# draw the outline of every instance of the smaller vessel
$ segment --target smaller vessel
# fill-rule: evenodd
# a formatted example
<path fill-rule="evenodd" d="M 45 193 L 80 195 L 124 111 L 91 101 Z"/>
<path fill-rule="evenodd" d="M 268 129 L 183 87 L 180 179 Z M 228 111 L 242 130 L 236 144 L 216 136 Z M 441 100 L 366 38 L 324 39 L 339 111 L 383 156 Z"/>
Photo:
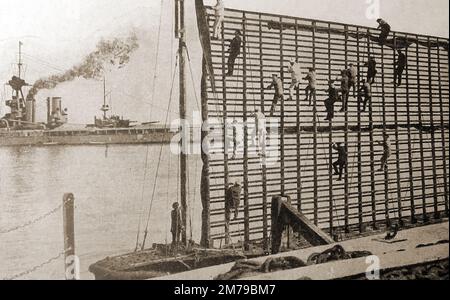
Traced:
<path fill-rule="evenodd" d="M 110 105 L 108 105 L 106 100 L 108 95 L 106 91 L 106 80 L 104 76 L 103 81 L 103 104 L 100 110 L 103 112 L 103 116 L 100 118 L 95 117 L 95 121 L 94 123 L 96 128 L 129 128 L 131 123 L 131 121 L 130 120 L 126 120 L 121 117 L 115 115 L 107 116 L 108 112 L 112 109 L 110 109 Z"/>

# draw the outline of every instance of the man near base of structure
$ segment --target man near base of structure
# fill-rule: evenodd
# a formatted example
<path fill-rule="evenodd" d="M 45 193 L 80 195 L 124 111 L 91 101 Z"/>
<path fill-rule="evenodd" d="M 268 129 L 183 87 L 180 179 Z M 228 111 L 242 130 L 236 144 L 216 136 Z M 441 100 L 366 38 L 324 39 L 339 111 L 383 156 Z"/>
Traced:
<path fill-rule="evenodd" d="M 307 76 L 303 79 L 308 81 L 308 84 L 305 90 L 305 93 L 306 97 L 305 101 L 309 101 L 309 105 L 311 106 L 313 97 L 314 97 L 314 101 L 316 101 L 316 84 L 317 82 L 315 69 L 310 67 Z"/>
<path fill-rule="evenodd" d="M 391 31 L 391 27 L 387 22 L 380 18 L 377 21 L 379 25 L 377 29 L 382 31 L 381 32 L 378 41 L 380 46 L 386 45 L 385 44 L 389 35 Z"/>
<path fill-rule="evenodd" d="M 238 29 L 237 31 L 236 29 L 235 36 L 231 41 L 230 46 L 228 50 L 229 56 L 227 66 L 228 64 L 228 71 L 226 75 L 227 76 L 233 76 L 236 58 L 240 55 L 241 51 L 242 43 L 241 33 Z"/>
<path fill-rule="evenodd" d="M 334 175 L 339 175 L 339 177 L 338 181 L 341 181 L 343 176 L 344 168 L 346 171 L 347 167 L 347 152 L 345 146 L 342 145 L 342 143 L 337 143 L 332 146 L 334 150 L 338 152 L 338 159 L 337 161 L 333 163 Z"/>
<path fill-rule="evenodd" d="M 353 97 L 356 97 L 356 88 L 357 82 L 358 70 L 356 66 L 352 63 L 349 64 L 349 68 L 347 71 L 349 78 L 349 88 L 353 88 Z"/>
<path fill-rule="evenodd" d="M 362 85 L 358 93 L 359 103 L 360 112 L 365 112 L 366 110 L 367 104 L 371 102 L 372 96 L 371 91 L 371 87 L 370 83 L 365 81 L 363 79 L 361 83 Z M 362 110 L 361 107 L 361 103 L 363 106 Z"/>
<path fill-rule="evenodd" d="M 277 74 L 273 74 L 272 77 L 272 82 L 266 89 L 270 90 L 270 89 L 274 88 L 275 89 L 274 96 L 270 112 L 270 116 L 273 117 L 274 113 L 275 113 L 276 107 L 279 101 L 283 101 L 284 89 L 282 80 L 278 76 Z"/>
<path fill-rule="evenodd" d="M 290 101 L 294 99 L 294 92 L 296 88 L 297 90 L 301 81 L 301 69 L 300 65 L 295 59 L 291 60 L 290 65 L 288 68 L 288 70 L 291 75 L 291 84 L 289 88 Z"/>
<path fill-rule="evenodd" d="M 350 92 L 349 84 L 350 80 L 348 76 L 348 72 L 345 70 L 341 72 L 341 88 L 340 88 L 342 99 L 342 107 L 340 111 L 341 112 L 343 112 L 347 111 L 348 105 L 349 92 Z"/>
<path fill-rule="evenodd" d="M 407 59 L 405 54 L 400 50 L 398 50 L 398 58 L 394 66 L 395 70 L 394 71 L 394 84 L 397 86 L 401 86 L 402 80 L 402 76 L 405 69 L 407 63 Z"/>
<path fill-rule="evenodd" d="M 388 166 L 388 159 L 390 158 L 391 154 L 390 136 L 386 134 L 384 134 L 383 137 L 383 142 L 379 142 L 377 143 L 381 146 L 383 146 L 383 155 L 381 158 L 381 166 L 379 170 L 380 172 L 382 171 L 386 171 Z"/>
<path fill-rule="evenodd" d="M 324 102 L 327 113 L 326 121 L 332 121 L 334 117 L 334 113 L 335 103 L 339 101 L 339 96 L 337 88 L 334 85 L 334 81 L 330 79 L 329 84 L 328 91 L 328 97 Z"/>
<path fill-rule="evenodd" d="M 184 230 L 182 220 L 182 216 L 181 211 L 179 207 L 179 203 L 175 202 L 177 203 L 173 203 L 173 209 L 171 213 L 171 223 L 172 243 L 172 249 L 176 251 L 180 242 L 180 237 L 183 230 Z"/>
<path fill-rule="evenodd" d="M 369 57 L 368 62 L 364 65 L 368 68 L 367 73 L 367 81 L 369 84 L 373 84 L 375 82 L 375 78 L 378 72 L 376 68 L 377 67 L 377 63 L 374 57 L 370 56 Z"/>
<path fill-rule="evenodd" d="M 215 21 L 214 26 L 213 39 L 219 39 L 219 36 L 221 32 L 224 19 L 225 9 L 224 5 L 223 0 L 217 0 L 217 3 L 215 7 L 214 6 L 215 16 Z"/>
<path fill-rule="evenodd" d="M 233 209 L 234 211 L 234 221 L 238 218 L 240 202 L 241 193 L 242 189 L 240 184 L 237 182 L 233 183 L 235 184 L 227 188 L 226 194 L 225 205 L 225 206 L 227 221 L 231 220 L 230 219 L 231 210 Z"/>

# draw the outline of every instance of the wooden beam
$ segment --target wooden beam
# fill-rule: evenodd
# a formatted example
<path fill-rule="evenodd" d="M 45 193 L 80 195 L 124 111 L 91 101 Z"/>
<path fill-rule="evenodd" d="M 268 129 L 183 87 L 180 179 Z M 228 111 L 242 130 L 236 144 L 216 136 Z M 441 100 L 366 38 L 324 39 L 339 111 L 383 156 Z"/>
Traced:
<path fill-rule="evenodd" d="M 272 202 L 272 254 L 278 253 L 281 242 L 283 228 L 287 225 L 292 226 L 295 231 L 299 232 L 301 236 L 313 246 L 331 244 L 334 242 L 332 238 L 320 229 L 303 214 L 287 202 L 280 197 L 273 197 Z"/>

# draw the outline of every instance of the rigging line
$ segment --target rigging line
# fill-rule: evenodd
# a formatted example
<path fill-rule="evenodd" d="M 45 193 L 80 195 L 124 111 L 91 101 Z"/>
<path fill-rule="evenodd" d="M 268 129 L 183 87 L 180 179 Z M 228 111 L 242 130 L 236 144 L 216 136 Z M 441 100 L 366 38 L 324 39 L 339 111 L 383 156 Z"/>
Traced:
<path fill-rule="evenodd" d="M 135 252 L 138 250 L 139 246 L 139 242 L 142 223 L 142 211 L 144 198 L 145 190 L 145 182 L 147 178 L 148 172 L 149 151 L 149 145 L 147 145 L 146 158 L 145 156 L 144 172 L 142 189 L 141 194 L 141 206 L 139 218 L 137 235 L 136 242 Z M 176 74 L 176 69 L 178 65 L 178 56 L 177 54 L 177 59 L 175 63 L 175 66 L 173 74 L 172 85 L 172 89 L 173 89 L 174 82 Z M 172 94 L 172 90 L 171 89 L 171 94 L 169 103 L 168 108 L 171 108 L 170 107 Z M 169 109 L 167 111 L 167 116 L 169 113 Z"/>
<path fill-rule="evenodd" d="M 160 19 L 159 18 L 158 33 L 155 59 L 154 70 L 154 74 L 151 98 L 150 102 L 150 106 L 152 106 L 154 101 L 154 97 L 156 86 L 158 66 L 160 46 L 161 30 L 162 26 L 163 10 L 163 0 L 161 0 Z M 137 251 L 139 244 L 138 246 L 140 236 L 142 212 L 142 205 L 144 197 L 145 187 L 144 183 L 142 187 L 141 204 L 141 213 L 140 213 L 138 229 L 136 243 L 135 251 Z M 147 174 L 147 167 L 149 156 L 149 145 L 147 145 L 146 156 L 145 160 L 144 175 L 143 182 L 147 181 L 146 180 Z M 167 109 L 170 110 L 170 103 Z M 151 120 L 151 110 L 149 114 Z M 175 71 L 173 74 L 175 77 Z M 173 89 L 173 82 L 172 87 Z M 142 247 L 143 249 L 143 244 Z"/>
<path fill-rule="evenodd" d="M 170 205 L 169 201 L 170 187 L 171 178 L 170 173 L 172 164 L 171 161 L 171 156 L 169 153 L 168 166 L 167 178 L 166 201 L 166 212 L 170 211 L 169 205 Z M 168 233 L 169 229 L 168 227 L 168 223 L 166 220 L 165 225 L 165 243 L 166 247 L 165 248 L 166 256 L 168 256 L 168 246 L 167 248 L 168 242 Z"/>
<path fill-rule="evenodd" d="M 158 78 L 158 68 L 159 62 L 160 48 L 162 25 L 163 16 L 164 0 L 161 0 L 161 6 L 159 23 L 158 28 L 157 42 L 155 58 L 154 70 L 154 76 L 152 85 L 151 100 L 151 104 L 153 104 L 155 96 L 156 87 L 156 83 Z M 151 111 L 150 113 L 150 119 L 151 117 Z"/>
<path fill-rule="evenodd" d="M 192 63 L 190 57 L 189 50 L 186 44 L 187 58 L 188 56 L 189 70 L 191 79 L 194 93 L 197 107 L 198 110 L 202 109 L 201 108 L 197 92 L 197 89 L 195 83 L 193 72 Z"/>
<path fill-rule="evenodd" d="M 155 194 L 156 193 L 157 181 L 160 169 L 162 157 L 162 154 L 164 145 L 161 143 L 159 154 L 158 162 L 155 176 L 154 178 L 152 194 L 147 218 L 146 227 L 144 233 L 144 237 L 141 249 L 143 250 L 145 248 L 145 244 L 148 233 L 148 228 L 152 210 Z M 171 104 L 173 99 L 173 93 L 176 74 L 176 72 L 174 72 L 172 80 L 168 106 L 169 108 Z M 169 111 L 167 111 L 165 122 L 167 124 L 169 117 Z M 177 67 L 178 65 L 178 55 L 177 57 Z"/>

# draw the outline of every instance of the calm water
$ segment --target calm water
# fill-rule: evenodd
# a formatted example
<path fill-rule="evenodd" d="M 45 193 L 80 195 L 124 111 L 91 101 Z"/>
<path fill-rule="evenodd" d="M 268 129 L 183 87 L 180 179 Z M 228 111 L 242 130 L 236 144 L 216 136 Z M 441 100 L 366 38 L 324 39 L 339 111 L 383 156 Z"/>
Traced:
<path fill-rule="evenodd" d="M 76 203 L 75 219 L 76 237 L 76 254 L 81 258 L 81 279 L 94 279 L 88 270 L 90 264 L 107 256 L 134 251 L 139 218 L 142 213 L 144 228 L 149 209 L 160 146 L 94 146 L 31 148 L 27 147 L 13 148 L 0 148 L 0 232 L 22 224 L 43 215 L 61 204 L 63 193 L 70 192 L 75 193 Z M 60 253 L 63 249 L 62 211 L 58 210 L 55 214 L 31 226 L 8 233 L 0 234 L 0 279 L 14 275 L 33 267 Z M 171 154 L 168 145 L 163 145 L 163 154 L 151 216 L 147 246 L 155 242 L 170 241 L 169 224 L 171 204 L 178 199 L 177 179 L 178 175 L 178 163 L 177 156 Z M 200 157 L 190 157 L 189 178 L 193 238 L 198 241 L 200 234 L 201 204 L 199 193 L 199 175 L 201 171 Z M 22 278 L 26 279 L 64 279 L 64 263 L 62 258 Z M 147 178 L 144 182 L 145 158 L 148 149 L 149 159 L 147 170 Z"/>

